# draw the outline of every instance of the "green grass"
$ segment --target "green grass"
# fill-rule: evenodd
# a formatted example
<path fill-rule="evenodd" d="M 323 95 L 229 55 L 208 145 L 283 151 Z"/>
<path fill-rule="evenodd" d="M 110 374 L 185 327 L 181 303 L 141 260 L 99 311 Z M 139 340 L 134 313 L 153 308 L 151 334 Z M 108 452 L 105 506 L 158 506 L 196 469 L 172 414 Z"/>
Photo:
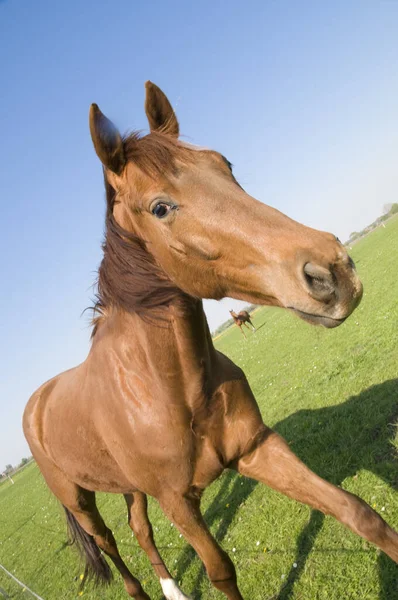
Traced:
<path fill-rule="evenodd" d="M 394 218 L 355 245 L 352 254 L 365 287 L 363 302 L 351 318 L 338 329 L 328 330 L 311 327 L 286 312 L 264 308 L 255 312 L 253 318 L 258 330 L 245 341 L 235 326 L 217 338 L 216 345 L 244 369 L 261 408 L 265 421 L 283 435 L 297 454 L 316 472 L 346 489 L 359 495 L 377 509 L 393 527 L 398 528 L 398 472 L 396 457 L 398 446 L 395 424 L 398 418 L 398 326 L 398 218 Z M 234 560 L 242 593 L 247 600 L 398 600 L 398 569 L 388 558 L 338 523 L 254 482 L 227 472 L 204 493 L 203 511 L 213 533 Z M 63 513 L 46 487 L 36 466 L 32 464 L 15 476 L 15 485 L 5 481 L 0 487 L 0 562 L 46 600 L 59 600 L 77 597 L 80 570 L 76 554 L 67 546 Z M 150 514 L 159 548 L 171 570 L 182 583 L 183 589 L 197 600 L 224 598 L 209 583 L 198 560 L 174 528 L 162 515 L 156 502 L 150 501 Z M 99 499 L 100 510 L 115 534 L 122 555 L 154 600 L 162 597 L 158 581 L 127 525 L 124 502 L 121 497 L 100 494 Z M 111 588 L 96 590 L 87 585 L 83 599 L 126 599 L 121 580 L 117 578 Z M 0 585 L 13 599 L 30 597 L 0 571 Z"/>

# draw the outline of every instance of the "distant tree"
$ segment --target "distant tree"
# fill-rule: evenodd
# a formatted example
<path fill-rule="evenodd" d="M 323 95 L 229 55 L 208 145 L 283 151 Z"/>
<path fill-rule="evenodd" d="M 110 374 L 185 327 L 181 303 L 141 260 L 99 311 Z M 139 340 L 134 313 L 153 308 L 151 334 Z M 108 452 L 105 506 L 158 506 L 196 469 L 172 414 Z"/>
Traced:
<path fill-rule="evenodd" d="M 228 320 L 221 324 L 213 333 L 213 337 L 220 334 L 234 323 L 233 319 L 228 319 Z"/>
<path fill-rule="evenodd" d="M 383 205 L 383 214 L 388 214 L 390 211 L 393 205 L 391 204 L 393 203 L 388 203 Z"/>
<path fill-rule="evenodd" d="M 388 203 L 383 206 L 383 213 L 388 216 L 392 216 L 392 215 L 397 213 L 398 211 L 398 203 Z"/>
<path fill-rule="evenodd" d="M 389 212 L 392 215 L 398 213 L 398 203 L 393 203 Z"/>
<path fill-rule="evenodd" d="M 21 465 L 24 465 L 28 463 L 29 461 L 29 459 L 27 458 L 22 458 L 21 463 Z"/>
<path fill-rule="evenodd" d="M 7 464 L 5 468 L 5 473 L 7 474 L 13 471 L 13 466 L 11 464 Z"/>

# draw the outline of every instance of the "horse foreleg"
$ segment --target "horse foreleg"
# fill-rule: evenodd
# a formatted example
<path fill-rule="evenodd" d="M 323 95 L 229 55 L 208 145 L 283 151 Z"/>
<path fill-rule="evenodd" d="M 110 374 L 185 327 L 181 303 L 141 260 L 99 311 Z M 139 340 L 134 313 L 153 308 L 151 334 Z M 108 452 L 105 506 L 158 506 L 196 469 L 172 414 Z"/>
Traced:
<path fill-rule="evenodd" d="M 244 331 L 242 328 L 242 325 L 241 324 L 239 325 L 238 326 L 245 339 L 247 339 Z"/>
<path fill-rule="evenodd" d="M 148 517 L 147 508 L 147 500 L 146 495 L 138 491 L 133 494 L 124 494 L 128 509 L 128 522 L 136 537 L 139 544 L 147 555 L 154 569 L 160 580 L 164 596 L 168 600 L 189 600 L 189 597 L 182 592 L 172 577 L 159 553 L 154 541 L 152 527 Z"/>
<path fill-rule="evenodd" d="M 213 585 L 227 596 L 228 600 L 243 600 L 237 585 L 235 567 L 226 552 L 222 550 L 210 533 L 200 511 L 199 500 L 195 498 L 183 496 L 177 496 L 173 495 L 160 499 L 160 505 L 167 516 L 176 526 L 188 542 L 195 550 L 204 564 L 209 578 Z"/>
<path fill-rule="evenodd" d="M 290 449 L 286 442 L 276 433 L 265 427 L 261 440 L 253 451 L 239 459 L 237 466 L 240 473 L 263 483 L 291 498 L 295 499 L 325 513 L 333 516 L 355 533 L 378 546 L 397 563 L 398 561 L 398 535 L 374 510 L 358 497 L 327 482 L 311 471 Z"/>

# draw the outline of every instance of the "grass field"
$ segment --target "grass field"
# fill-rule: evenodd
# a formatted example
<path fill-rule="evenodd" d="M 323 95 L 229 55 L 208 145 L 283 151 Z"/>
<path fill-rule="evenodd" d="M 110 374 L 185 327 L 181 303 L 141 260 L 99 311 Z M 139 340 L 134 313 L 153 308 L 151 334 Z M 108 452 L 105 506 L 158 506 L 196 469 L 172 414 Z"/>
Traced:
<path fill-rule="evenodd" d="M 351 318 L 338 329 L 332 330 L 311 327 L 286 312 L 265 308 L 254 312 L 253 320 L 258 329 L 256 334 L 248 333 L 247 342 L 235 326 L 217 338 L 216 345 L 244 369 L 262 410 L 265 421 L 285 437 L 295 452 L 316 472 L 346 489 L 359 495 L 378 510 L 393 527 L 398 528 L 398 464 L 396 460 L 398 445 L 396 424 L 398 416 L 398 221 L 396 217 L 354 246 L 352 254 L 365 287 L 363 302 Z M 251 481 L 227 472 L 204 494 L 203 511 L 213 533 L 234 560 L 242 593 L 246 600 L 398 600 L 398 568 L 380 552 L 333 520 Z M 77 555 L 67 546 L 63 514 L 44 484 L 36 465 L 32 464 L 15 476 L 15 485 L 5 481 L 0 487 L 0 563 L 46 600 L 61 600 L 77 597 L 80 570 Z M 150 514 L 161 553 L 186 592 L 197 599 L 223 599 L 208 583 L 199 561 L 175 529 L 162 515 L 155 502 L 150 503 Z M 115 534 L 122 555 L 154 600 L 162 597 L 159 584 L 148 562 L 128 528 L 123 498 L 99 494 L 100 511 Z M 110 588 L 94 590 L 89 584 L 82 595 L 88 599 L 126 599 L 119 577 Z M 0 571 L 0 586 L 13 599 L 29 598 L 29 594 Z"/>

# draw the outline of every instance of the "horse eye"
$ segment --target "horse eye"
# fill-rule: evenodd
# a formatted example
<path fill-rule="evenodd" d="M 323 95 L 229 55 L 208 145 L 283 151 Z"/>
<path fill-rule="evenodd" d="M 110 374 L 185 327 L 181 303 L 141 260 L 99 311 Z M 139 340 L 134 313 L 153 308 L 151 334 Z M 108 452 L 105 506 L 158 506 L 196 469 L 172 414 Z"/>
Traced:
<path fill-rule="evenodd" d="M 152 213 L 158 218 L 162 218 L 166 216 L 168 214 L 172 207 L 170 205 L 163 203 L 159 203 L 153 208 Z"/>

